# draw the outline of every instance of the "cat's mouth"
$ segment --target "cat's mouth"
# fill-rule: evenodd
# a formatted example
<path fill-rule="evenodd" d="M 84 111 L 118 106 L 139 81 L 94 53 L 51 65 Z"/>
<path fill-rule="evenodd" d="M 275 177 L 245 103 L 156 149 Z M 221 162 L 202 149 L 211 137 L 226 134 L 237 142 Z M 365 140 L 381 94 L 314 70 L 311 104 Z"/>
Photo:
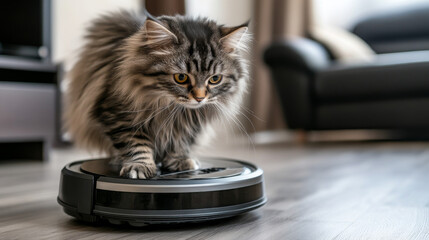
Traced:
<path fill-rule="evenodd" d="M 182 103 L 182 105 L 188 108 L 195 109 L 199 108 L 205 105 L 205 102 L 199 102 L 187 101 L 189 102 Z"/>
<path fill-rule="evenodd" d="M 199 108 L 205 105 L 207 101 L 207 98 L 203 99 L 198 101 L 194 99 L 191 99 L 179 98 L 178 101 L 181 105 L 188 108 L 195 109 Z"/>

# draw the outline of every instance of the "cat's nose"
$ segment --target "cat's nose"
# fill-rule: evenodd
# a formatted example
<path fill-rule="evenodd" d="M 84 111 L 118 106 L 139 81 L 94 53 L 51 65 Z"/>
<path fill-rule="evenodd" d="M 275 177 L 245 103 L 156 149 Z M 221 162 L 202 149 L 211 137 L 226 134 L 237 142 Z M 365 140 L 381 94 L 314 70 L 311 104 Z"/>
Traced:
<path fill-rule="evenodd" d="M 199 102 L 203 101 L 205 97 L 194 97 L 197 102 Z"/>
<path fill-rule="evenodd" d="M 197 102 L 200 102 L 204 100 L 207 94 L 207 93 L 206 89 L 198 88 L 194 88 L 192 91 L 192 95 Z"/>

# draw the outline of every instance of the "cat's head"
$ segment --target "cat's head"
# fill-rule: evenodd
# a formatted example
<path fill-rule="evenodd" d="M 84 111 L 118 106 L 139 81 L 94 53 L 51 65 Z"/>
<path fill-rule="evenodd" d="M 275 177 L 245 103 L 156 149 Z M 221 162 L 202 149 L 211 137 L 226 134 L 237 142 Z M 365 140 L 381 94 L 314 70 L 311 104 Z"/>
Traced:
<path fill-rule="evenodd" d="M 150 94 L 152 98 L 162 99 L 168 104 L 174 103 L 189 108 L 197 108 L 212 104 L 217 105 L 221 104 L 225 105 L 241 96 L 246 86 L 247 72 L 242 52 L 247 48 L 248 41 L 247 24 L 234 27 L 227 27 L 217 24 L 213 21 L 205 19 L 191 19 L 180 16 L 170 17 L 163 16 L 157 19 L 148 19 L 138 32 L 127 40 L 127 66 L 125 70 L 132 87 L 133 94 L 142 96 Z"/>

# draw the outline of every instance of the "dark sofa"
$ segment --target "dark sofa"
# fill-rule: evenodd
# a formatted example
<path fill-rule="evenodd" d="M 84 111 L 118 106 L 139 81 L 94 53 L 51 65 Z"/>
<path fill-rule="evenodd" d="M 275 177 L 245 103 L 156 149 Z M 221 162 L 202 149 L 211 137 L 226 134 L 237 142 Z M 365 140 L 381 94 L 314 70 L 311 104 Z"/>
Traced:
<path fill-rule="evenodd" d="M 411 51 L 422 50 L 429 50 L 429 3 L 424 3 L 416 5 L 413 5 L 381 14 L 375 14 L 366 17 L 357 22 L 350 31 L 362 39 L 377 53 L 385 53 Z"/>
<path fill-rule="evenodd" d="M 429 130 L 429 51 L 421 51 L 385 54 L 376 55 L 373 61 L 367 62 L 343 64 L 333 61 L 325 48 L 320 44 L 309 39 L 298 38 L 274 43 L 266 50 L 264 58 L 271 71 L 272 77 L 279 94 L 288 126 L 292 129 L 317 130 L 338 129 L 386 129 L 409 130 Z"/>

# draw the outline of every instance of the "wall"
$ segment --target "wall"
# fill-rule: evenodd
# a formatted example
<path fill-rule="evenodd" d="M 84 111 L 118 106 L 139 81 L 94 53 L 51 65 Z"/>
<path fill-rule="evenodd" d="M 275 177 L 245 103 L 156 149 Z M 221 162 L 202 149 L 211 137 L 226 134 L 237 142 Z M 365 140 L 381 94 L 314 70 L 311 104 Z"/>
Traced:
<path fill-rule="evenodd" d="M 65 62 L 67 69 L 71 67 L 76 58 L 80 47 L 84 43 L 83 38 L 85 30 L 91 20 L 103 13 L 120 9 L 126 9 L 136 11 L 140 11 L 140 0 L 53 0 L 52 15 L 53 57 L 54 62 Z"/>
<path fill-rule="evenodd" d="M 231 26 L 238 25 L 242 24 L 251 19 L 253 8 L 253 0 L 186 0 L 185 4 L 186 8 L 186 13 L 190 16 L 203 16 L 217 21 L 217 22 Z"/>
<path fill-rule="evenodd" d="M 314 5 L 316 21 L 318 21 L 328 25 L 349 29 L 353 27 L 358 20 L 367 16 L 380 13 L 387 11 L 392 11 L 406 7 L 421 4 L 427 4 L 429 0 L 314 0 Z"/>
<path fill-rule="evenodd" d="M 53 44 L 53 60 L 56 62 L 65 62 L 66 68 L 70 68 L 74 62 L 79 51 L 80 46 L 82 46 L 84 32 L 90 21 L 102 13 L 119 9 L 126 9 L 134 11 L 141 11 L 140 0 L 53 0 L 53 4 L 52 8 L 53 14 L 52 28 Z M 232 26 L 241 24 L 251 19 L 253 3 L 253 0 L 186 0 L 186 7 L 187 15 L 192 16 L 204 16 L 215 20 L 220 23 Z"/>

